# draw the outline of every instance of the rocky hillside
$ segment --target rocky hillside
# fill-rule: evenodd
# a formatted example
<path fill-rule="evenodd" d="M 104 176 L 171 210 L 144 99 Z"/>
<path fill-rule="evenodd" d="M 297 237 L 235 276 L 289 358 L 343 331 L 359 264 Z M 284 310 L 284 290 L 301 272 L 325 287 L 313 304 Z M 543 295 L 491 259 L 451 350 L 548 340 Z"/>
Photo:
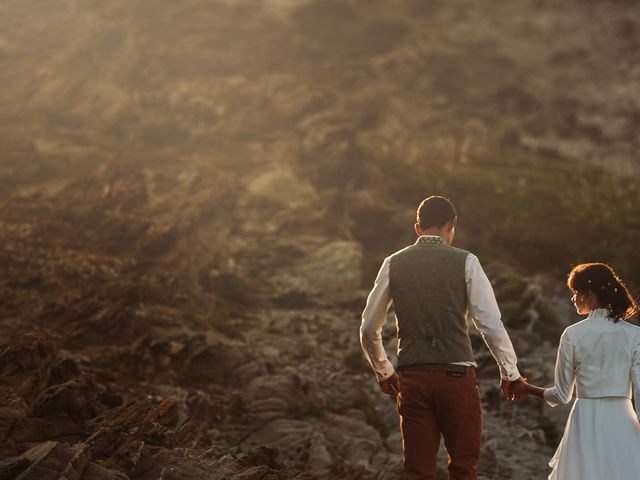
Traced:
<path fill-rule="evenodd" d="M 478 253 L 494 284 L 524 372 L 534 384 L 551 382 L 557 339 L 564 326 L 575 320 L 561 280 L 573 262 L 596 259 L 612 262 L 632 286 L 640 285 L 640 196 L 637 183 L 640 110 L 638 84 L 639 6 L 625 1 L 504 2 L 278 0 L 188 0 L 172 4 L 150 0 L 97 2 L 8 0 L 0 8 L 0 296 L 0 479 L 244 479 L 400 479 L 401 449 L 394 401 L 382 397 L 358 346 L 357 331 L 366 295 L 382 257 L 412 240 L 413 209 L 426 194 L 450 194 L 461 211 L 457 243 Z M 509 408 L 499 396 L 495 363 L 474 332 L 485 418 L 481 479 L 543 479 L 568 412 L 530 400 Z M 383 335 L 392 354 L 394 329 L 390 321 Z"/>
<path fill-rule="evenodd" d="M 124 175 L 110 168 L 57 189 L 22 189 L 2 211 L 2 316 L 3 338 L 0 424 L 2 435 L 0 478 L 56 478 L 63 471 L 75 472 L 73 478 L 194 478 L 319 478 L 399 478 L 401 448 L 394 403 L 381 395 L 357 343 L 359 316 L 367 292 L 363 285 L 364 249 L 359 242 L 300 227 L 284 212 L 289 207 L 266 196 L 276 182 L 288 200 L 296 186 L 286 174 L 259 178 L 229 206 L 233 193 L 208 187 L 208 175 L 177 171 L 165 176 L 143 171 L 133 176 L 129 166 Z M 486 415 L 482 470 L 484 478 L 509 478 L 515 471 L 532 475 L 543 470 L 563 422 L 536 402 L 509 409 L 497 391 L 497 369 L 478 336 L 474 336 Z M 535 381 L 549 382 L 555 354 L 552 344 L 570 315 L 566 303 L 555 302 L 556 285 L 541 278 L 524 277 L 504 264 L 488 264 L 525 369 Z M 392 323 L 384 333 L 391 353 L 394 349 Z M 228 220 L 230 210 L 248 220 L 235 223 Z M 311 204 L 300 209 L 313 216 Z M 519 450 L 509 449 L 516 436 Z"/>

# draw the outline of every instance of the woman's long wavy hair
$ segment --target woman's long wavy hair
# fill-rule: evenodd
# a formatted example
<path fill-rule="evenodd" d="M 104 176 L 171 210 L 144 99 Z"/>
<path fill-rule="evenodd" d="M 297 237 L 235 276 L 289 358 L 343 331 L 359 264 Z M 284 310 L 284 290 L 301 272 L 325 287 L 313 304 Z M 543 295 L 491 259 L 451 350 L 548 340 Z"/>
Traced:
<path fill-rule="evenodd" d="M 635 314 L 638 309 L 637 304 L 622 281 L 609 265 L 602 263 L 584 263 L 574 267 L 568 275 L 567 282 L 568 287 L 571 291 L 583 294 L 591 290 L 594 293 L 599 304 L 602 308 L 606 308 L 609 312 L 609 317 L 615 322 L 628 318 Z"/>

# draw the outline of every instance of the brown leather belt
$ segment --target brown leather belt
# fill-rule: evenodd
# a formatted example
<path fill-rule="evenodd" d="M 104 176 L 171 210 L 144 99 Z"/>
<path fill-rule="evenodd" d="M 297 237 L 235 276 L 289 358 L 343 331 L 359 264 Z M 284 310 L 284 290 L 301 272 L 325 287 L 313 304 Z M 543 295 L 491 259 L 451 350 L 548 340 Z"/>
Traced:
<path fill-rule="evenodd" d="M 423 364 L 418 364 L 403 366 L 398 368 L 398 371 L 402 372 L 410 370 L 417 370 L 435 372 L 458 373 L 462 373 L 465 375 L 475 373 L 475 367 L 471 366 L 455 365 L 451 364 L 433 363 L 421 363 Z"/>

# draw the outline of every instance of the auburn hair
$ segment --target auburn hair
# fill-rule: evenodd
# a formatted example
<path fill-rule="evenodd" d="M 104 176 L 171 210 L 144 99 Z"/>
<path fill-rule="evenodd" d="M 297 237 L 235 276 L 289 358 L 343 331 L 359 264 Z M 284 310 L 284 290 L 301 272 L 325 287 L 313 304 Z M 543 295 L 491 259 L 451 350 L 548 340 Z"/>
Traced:
<path fill-rule="evenodd" d="M 635 301 L 622 281 L 609 265 L 602 263 L 584 263 L 576 266 L 568 273 L 567 284 L 568 288 L 573 292 L 584 293 L 590 291 L 594 293 L 599 305 L 609 311 L 609 316 L 614 322 L 631 317 L 637 311 L 638 307 Z"/>

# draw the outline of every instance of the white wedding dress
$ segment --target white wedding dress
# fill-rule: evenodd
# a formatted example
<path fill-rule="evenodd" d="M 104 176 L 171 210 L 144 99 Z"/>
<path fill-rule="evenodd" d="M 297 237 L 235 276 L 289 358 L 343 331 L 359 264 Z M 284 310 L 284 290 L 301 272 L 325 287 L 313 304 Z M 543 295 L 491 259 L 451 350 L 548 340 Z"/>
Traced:
<path fill-rule="evenodd" d="M 555 386 L 544 391 L 544 398 L 552 406 L 570 401 L 575 387 L 577 397 L 567 421 L 563 437 L 549 464 L 552 468 L 549 480 L 640 480 L 640 328 L 623 321 L 615 323 L 608 318 L 608 311 L 604 309 L 592 310 L 586 319 L 567 328 L 561 337 L 555 370 Z M 636 411 L 632 408 L 631 396 L 632 390 L 636 403 Z"/>

